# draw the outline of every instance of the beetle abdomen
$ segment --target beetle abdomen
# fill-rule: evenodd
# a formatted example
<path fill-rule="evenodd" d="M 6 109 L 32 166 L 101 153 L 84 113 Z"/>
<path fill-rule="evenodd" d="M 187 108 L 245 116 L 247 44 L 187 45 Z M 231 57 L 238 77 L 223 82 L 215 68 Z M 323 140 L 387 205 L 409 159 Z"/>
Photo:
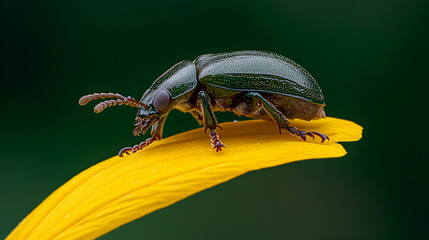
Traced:
<path fill-rule="evenodd" d="M 293 97 L 291 97 L 279 94 L 260 93 L 263 97 L 271 103 L 288 119 L 292 119 L 296 118 L 306 120 L 310 120 L 324 118 L 326 117 L 324 109 L 322 105 L 312 103 L 308 101 Z M 255 108 L 241 97 L 244 94 L 240 94 L 232 100 L 231 98 L 218 98 L 214 97 L 212 106 L 214 111 L 233 111 L 237 115 L 243 115 L 252 118 L 268 120 L 272 120 L 272 117 L 260 105 L 259 108 Z"/>
<path fill-rule="evenodd" d="M 312 102 L 317 104 L 324 105 L 324 98 L 320 88 L 312 76 L 303 68 L 289 59 L 273 53 L 257 51 L 241 51 L 237 52 L 205 55 L 199 57 L 194 61 L 197 67 L 199 79 L 201 83 L 206 85 L 216 97 L 226 97 L 233 92 L 250 91 L 266 92 L 280 94 L 301 99 Z M 224 93 L 221 89 L 227 90 Z"/>
<path fill-rule="evenodd" d="M 278 94 L 262 94 L 265 98 L 276 106 L 276 108 L 280 110 L 286 118 L 291 119 L 296 118 L 306 120 L 310 120 L 324 118 L 326 117 L 325 111 L 323 106 L 318 104 L 314 104 L 305 100 L 293 97 L 286 96 Z"/>

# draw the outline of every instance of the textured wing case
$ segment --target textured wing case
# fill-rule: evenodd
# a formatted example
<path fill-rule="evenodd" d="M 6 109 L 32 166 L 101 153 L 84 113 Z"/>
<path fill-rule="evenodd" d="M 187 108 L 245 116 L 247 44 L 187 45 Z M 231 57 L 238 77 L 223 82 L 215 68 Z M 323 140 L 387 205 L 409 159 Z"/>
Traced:
<path fill-rule="evenodd" d="M 268 52 L 254 51 L 241 51 L 237 52 L 203 55 L 194 60 L 196 65 L 200 82 L 208 86 L 236 91 L 254 91 L 275 93 L 295 97 L 319 104 L 324 105 L 324 98 L 321 90 L 314 78 L 303 68 L 291 60 L 280 55 Z"/>

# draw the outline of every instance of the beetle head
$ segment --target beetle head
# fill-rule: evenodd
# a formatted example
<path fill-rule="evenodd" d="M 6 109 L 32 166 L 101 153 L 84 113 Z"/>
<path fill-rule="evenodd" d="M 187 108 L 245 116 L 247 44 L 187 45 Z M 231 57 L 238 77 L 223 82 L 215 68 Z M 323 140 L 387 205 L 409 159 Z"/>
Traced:
<path fill-rule="evenodd" d="M 144 134 L 150 126 L 159 120 L 163 116 L 169 112 L 172 106 L 171 95 L 166 89 L 160 88 L 157 89 L 149 88 L 143 95 L 142 99 L 140 101 L 144 107 L 140 107 L 137 113 L 135 125 L 136 127 L 134 131 L 134 135 L 139 135 L 140 133 Z"/>
<path fill-rule="evenodd" d="M 156 79 L 149 89 L 144 93 L 140 101 L 145 107 L 140 107 L 137 113 L 134 134 L 144 133 L 149 127 L 151 125 L 167 114 L 172 109 L 173 109 L 180 99 L 184 99 L 185 94 L 188 94 L 195 89 L 197 84 L 196 73 L 196 67 L 194 63 L 186 60 L 176 64 Z"/>
<path fill-rule="evenodd" d="M 151 125 L 158 121 L 162 117 L 166 115 L 178 102 L 181 97 L 190 95 L 197 85 L 196 71 L 196 67 L 194 63 L 189 61 L 181 61 L 172 67 L 155 80 L 155 81 L 147 91 L 143 95 L 140 101 L 138 101 L 131 97 L 125 97 L 119 94 L 109 93 L 97 93 L 84 96 L 79 100 L 79 105 L 85 105 L 92 100 L 108 98 L 117 98 L 114 100 L 108 100 L 100 103 L 93 109 L 97 114 L 108 107 L 118 105 L 126 105 L 139 108 L 136 118 L 134 133 L 135 135 L 144 134 Z"/>

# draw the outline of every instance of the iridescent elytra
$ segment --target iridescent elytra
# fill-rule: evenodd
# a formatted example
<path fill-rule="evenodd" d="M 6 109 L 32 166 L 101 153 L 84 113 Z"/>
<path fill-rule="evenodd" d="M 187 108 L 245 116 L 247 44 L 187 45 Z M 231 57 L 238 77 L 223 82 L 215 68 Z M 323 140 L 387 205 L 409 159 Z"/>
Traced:
<path fill-rule="evenodd" d="M 96 93 L 83 96 L 78 102 L 82 106 L 95 99 L 114 98 L 95 105 L 94 111 L 98 113 L 111 106 L 124 105 L 139 108 L 135 122 L 134 135 L 144 134 L 152 125 L 151 137 L 137 145 L 133 147 L 126 147 L 120 150 L 119 156 L 141 150 L 149 145 L 155 140 L 161 140 L 163 127 L 168 113 L 174 109 L 191 113 L 200 124 L 204 124 L 205 130 L 210 129 L 209 134 L 212 146 L 217 152 L 226 146 L 220 141 L 216 129 L 219 125 L 213 112 L 220 111 L 231 111 L 238 115 L 244 115 L 251 118 L 270 120 L 276 123 L 280 133 L 282 129 L 286 129 L 289 133 L 306 141 L 308 136 L 312 137 L 319 136 L 323 142 L 329 138 L 322 133 L 301 131 L 291 125 L 288 119 L 298 119 L 311 120 L 325 117 L 323 94 L 315 79 L 302 67 L 291 60 L 278 54 L 262 51 L 238 51 L 214 54 L 208 54 L 197 57 L 194 61 L 181 61 L 172 67 L 159 77 L 143 95 L 140 102 L 133 98 L 111 93 Z"/>

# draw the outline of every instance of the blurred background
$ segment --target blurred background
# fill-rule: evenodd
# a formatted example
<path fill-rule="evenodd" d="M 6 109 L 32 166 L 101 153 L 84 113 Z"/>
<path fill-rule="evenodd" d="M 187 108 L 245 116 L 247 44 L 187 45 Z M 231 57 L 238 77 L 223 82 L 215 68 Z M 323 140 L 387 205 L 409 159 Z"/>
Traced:
<path fill-rule="evenodd" d="M 123 146 L 131 146 L 143 140 L 132 135 L 135 110 L 128 107 L 109 109 L 98 115 L 92 112 L 93 105 L 80 108 L 77 100 L 83 95 L 95 92 L 116 92 L 139 99 L 155 79 L 174 64 L 184 59 L 191 60 L 201 54 L 251 49 L 273 51 L 292 59 L 307 69 L 319 83 L 325 96 L 327 115 L 354 121 L 364 127 L 363 138 L 358 142 L 342 144 L 349 153 L 343 158 L 303 161 L 249 173 L 203 192 L 123 226 L 105 235 L 101 239 L 415 239 L 429 237 L 429 217 L 427 191 L 429 168 L 427 132 L 428 106 L 428 57 L 429 1 L 366 0 L 362 1 L 286 1 L 282 0 L 154 1 L 43 1 L 17 0 L 2 2 L 1 38 L 0 173 L 0 238 L 4 238 L 28 214 L 52 192 L 75 175 L 93 165 L 115 155 Z M 164 137 L 199 127 L 191 115 L 173 111 L 167 120 Z M 217 113 L 220 123 L 237 119 L 232 113 Z"/>

